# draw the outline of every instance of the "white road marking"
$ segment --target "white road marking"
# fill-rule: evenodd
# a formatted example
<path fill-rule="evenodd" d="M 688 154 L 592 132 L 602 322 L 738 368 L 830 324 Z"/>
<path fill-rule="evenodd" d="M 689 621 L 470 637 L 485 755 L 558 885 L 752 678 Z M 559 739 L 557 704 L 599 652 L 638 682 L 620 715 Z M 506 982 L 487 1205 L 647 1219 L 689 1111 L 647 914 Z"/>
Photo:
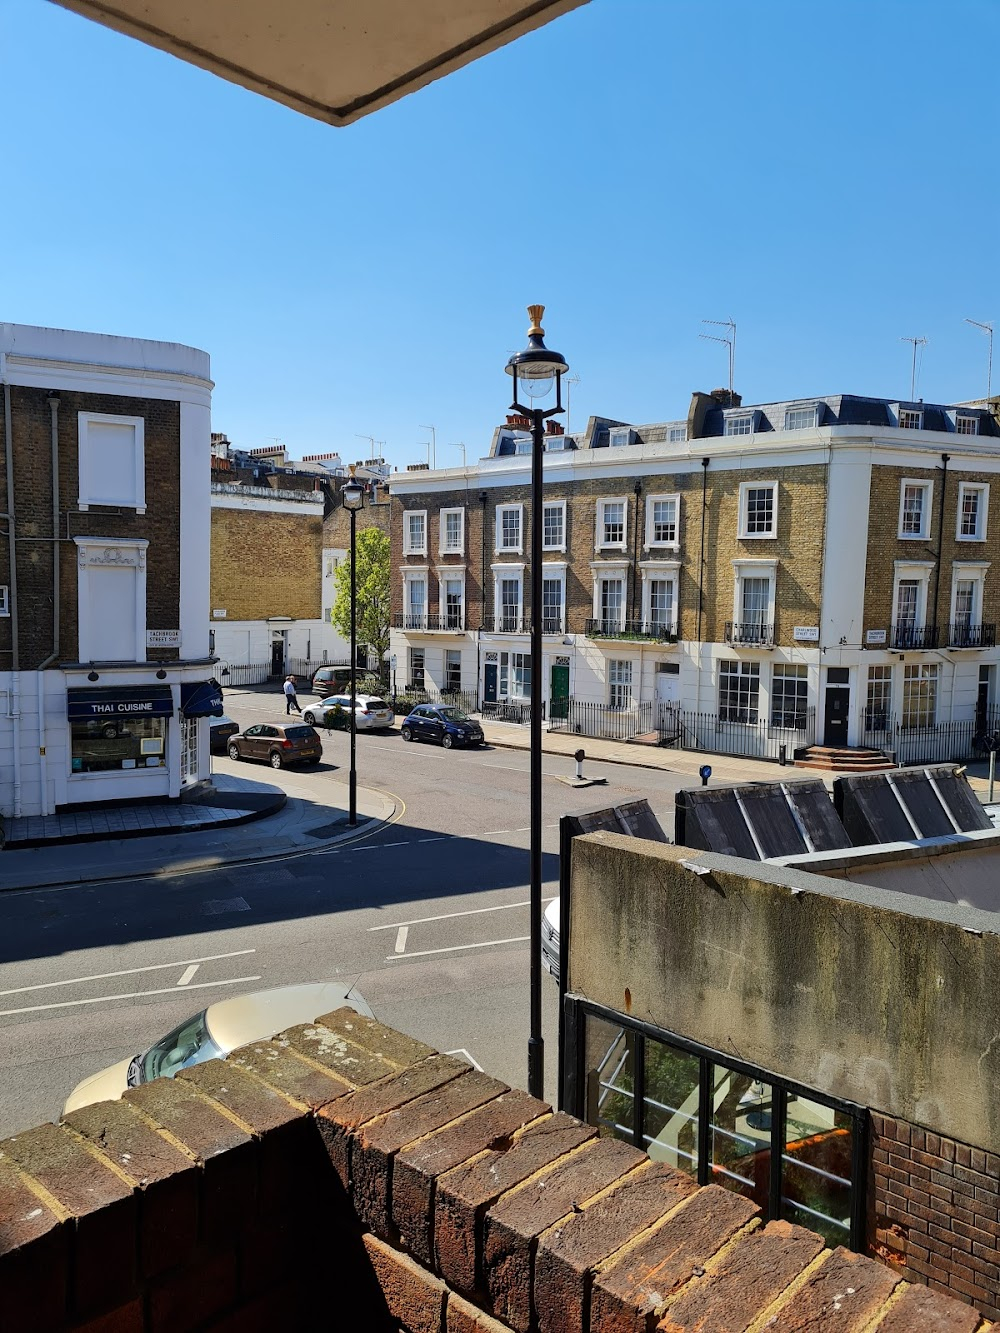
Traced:
<path fill-rule="evenodd" d="M 199 964 L 191 964 L 184 971 L 176 984 L 179 987 L 185 987 L 189 984 L 198 970 Z"/>
<path fill-rule="evenodd" d="M 506 939 L 489 941 L 471 944 L 450 946 L 422 951 L 417 951 L 403 955 L 395 954 L 387 957 L 386 961 L 393 961 L 401 957 L 408 959 L 470 949 L 478 949 L 514 943 L 523 943 L 530 942 L 530 937 L 513 937 Z"/>
<path fill-rule="evenodd" d="M 423 918 L 414 919 L 401 923 L 394 923 L 369 927 L 369 932 L 400 928 L 471 915 L 482 914 L 519 907 L 530 906 L 530 899 L 517 902 L 475 909 L 470 909 Z"/>
<path fill-rule="evenodd" d="M 404 925 L 399 927 L 395 944 L 395 954 L 404 954 L 409 927 Z"/>
<path fill-rule="evenodd" d="M 176 986 L 142 992 L 117 994 L 4 1010 L 0 1010 L 0 1017 L 32 1012 L 138 998 L 155 995 L 176 993 Z M 195 983 L 187 989 L 197 989 L 259 981 L 260 975 L 231 978 L 212 982 Z"/>
<path fill-rule="evenodd" d="M 444 840 L 448 837 L 454 835 L 441 835 L 441 836 L 419 839 L 416 841 L 419 843 L 429 843 Z"/>
<path fill-rule="evenodd" d="M 476 1070 L 480 1072 L 484 1072 L 483 1067 L 471 1055 L 467 1049 L 463 1048 L 459 1048 L 445 1053 L 452 1056 L 461 1056 Z"/>
<path fill-rule="evenodd" d="M 409 845 L 404 841 L 399 841 L 392 843 L 379 845 L 382 849 Z"/>
<path fill-rule="evenodd" d="M 172 969 L 178 966 L 186 966 L 247 955 L 256 952 L 255 947 L 222 954 L 197 958 L 193 960 L 177 960 L 159 964 L 121 970 L 37 984 L 0 991 L 0 996 L 10 995 L 60 986 L 64 986 L 157 970 Z"/>
<path fill-rule="evenodd" d="M 483 833 L 477 836 L 484 838 L 496 836 L 506 835 L 514 831 L 509 829 L 505 829 L 503 830 L 496 830 Z"/>

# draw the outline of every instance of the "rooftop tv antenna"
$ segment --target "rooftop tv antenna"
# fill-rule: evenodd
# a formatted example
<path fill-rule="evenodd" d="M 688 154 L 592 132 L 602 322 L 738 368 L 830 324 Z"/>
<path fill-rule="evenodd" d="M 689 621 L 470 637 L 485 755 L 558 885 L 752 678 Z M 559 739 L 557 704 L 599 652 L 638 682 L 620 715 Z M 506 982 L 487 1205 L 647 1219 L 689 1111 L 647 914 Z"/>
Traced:
<path fill-rule="evenodd" d="M 902 336 L 900 340 L 909 342 L 913 345 L 912 352 L 911 377 L 911 385 L 910 402 L 915 401 L 915 387 L 917 347 L 926 345 L 928 341 L 927 337 Z"/>
<path fill-rule="evenodd" d="M 964 322 L 971 324 L 987 334 L 989 339 L 988 368 L 987 399 L 991 398 L 992 351 L 993 347 L 994 324 L 991 322 L 980 322 L 972 319 L 966 318 Z"/>
<path fill-rule="evenodd" d="M 458 442 L 450 445 L 450 447 L 458 448 L 462 450 L 462 466 L 464 470 L 466 466 L 466 447 L 464 442 Z"/>
<path fill-rule="evenodd" d="M 436 429 L 434 425 L 425 425 L 421 424 L 419 429 L 425 429 L 431 432 L 431 441 L 427 442 L 428 450 L 428 461 L 432 469 L 436 469 Z"/>
<path fill-rule="evenodd" d="M 566 402 L 565 415 L 564 432 L 567 436 L 570 432 L 570 395 L 571 387 L 580 384 L 580 375 L 573 373 L 562 380 L 565 390 L 565 404 Z"/>
<path fill-rule="evenodd" d="M 731 403 L 734 395 L 734 375 L 735 353 L 737 326 L 735 321 L 730 318 L 726 321 L 703 319 L 702 323 L 726 328 L 729 332 L 729 337 L 700 333 L 699 337 L 725 344 L 728 349 L 729 379 L 729 394 Z"/>

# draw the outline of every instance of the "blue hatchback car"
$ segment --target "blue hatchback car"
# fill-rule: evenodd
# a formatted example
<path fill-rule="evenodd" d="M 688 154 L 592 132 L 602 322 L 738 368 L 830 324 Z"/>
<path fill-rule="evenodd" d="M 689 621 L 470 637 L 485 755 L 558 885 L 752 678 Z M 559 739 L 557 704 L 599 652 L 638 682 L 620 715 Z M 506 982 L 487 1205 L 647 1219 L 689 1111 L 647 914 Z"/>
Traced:
<path fill-rule="evenodd" d="M 439 742 L 445 749 L 463 745 L 478 746 L 485 743 L 481 725 L 456 706 L 443 704 L 419 704 L 402 721 L 401 734 L 403 741 L 423 739 Z"/>

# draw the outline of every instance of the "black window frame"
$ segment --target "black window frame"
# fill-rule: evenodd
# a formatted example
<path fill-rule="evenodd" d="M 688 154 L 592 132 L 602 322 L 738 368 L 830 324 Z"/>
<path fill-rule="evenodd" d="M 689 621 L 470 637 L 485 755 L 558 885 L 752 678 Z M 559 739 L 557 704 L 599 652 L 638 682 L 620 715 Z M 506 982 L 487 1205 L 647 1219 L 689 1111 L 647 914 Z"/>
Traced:
<path fill-rule="evenodd" d="M 701 1186 L 719 1182 L 711 1172 L 711 1068 L 714 1063 L 773 1088 L 769 1168 L 770 1172 L 768 1221 L 783 1217 L 781 1166 L 785 1157 L 786 1109 L 789 1095 L 814 1101 L 852 1120 L 851 1165 L 851 1209 L 847 1248 L 857 1252 L 866 1251 L 868 1174 L 868 1109 L 737 1058 L 588 999 L 568 993 L 564 997 L 564 1049 L 562 1061 L 561 1108 L 587 1121 L 586 1030 L 588 1017 L 612 1024 L 649 1040 L 663 1043 L 700 1060 L 696 1182 Z M 635 1086 L 643 1095 L 632 1095 L 631 1143 L 645 1153 L 645 1041 L 636 1042 L 633 1076 Z M 803 1226 L 800 1216 L 790 1219 Z"/>

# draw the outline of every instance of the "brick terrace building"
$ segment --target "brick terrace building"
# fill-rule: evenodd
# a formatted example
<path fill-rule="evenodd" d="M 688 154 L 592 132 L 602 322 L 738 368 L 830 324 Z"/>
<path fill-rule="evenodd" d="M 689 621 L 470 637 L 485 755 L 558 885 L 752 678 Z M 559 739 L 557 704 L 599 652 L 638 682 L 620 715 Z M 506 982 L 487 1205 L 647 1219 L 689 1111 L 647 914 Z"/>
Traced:
<path fill-rule="evenodd" d="M 637 727 L 672 710 L 704 748 L 771 755 L 811 743 L 907 746 L 908 738 L 955 721 L 984 722 L 995 701 L 999 594 L 989 570 L 1000 555 L 1000 534 L 989 523 L 989 491 L 1000 462 L 997 405 L 939 406 L 841 395 L 748 407 L 720 391 L 693 396 L 687 419 L 638 427 L 594 417 L 580 436 L 548 435 L 545 460 L 542 700 L 554 718 L 574 703 L 595 705 L 592 715 L 635 714 Z M 466 468 L 400 473 L 391 478 L 395 651 L 412 684 L 477 690 L 487 708 L 531 695 L 528 635 L 530 472 L 528 422 L 512 417 L 495 434 L 489 456 Z"/>
<path fill-rule="evenodd" d="M 0 371 L 4 411 L 0 426 L 4 529 L 0 555 L 0 811 L 9 816 L 44 814 L 78 802 L 178 797 L 183 787 L 209 775 L 207 710 L 217 701 L 207 636 L 209 516 L 210 370 L 208 354 L 180 345 L 3 323 L 0 327 Z"/>

